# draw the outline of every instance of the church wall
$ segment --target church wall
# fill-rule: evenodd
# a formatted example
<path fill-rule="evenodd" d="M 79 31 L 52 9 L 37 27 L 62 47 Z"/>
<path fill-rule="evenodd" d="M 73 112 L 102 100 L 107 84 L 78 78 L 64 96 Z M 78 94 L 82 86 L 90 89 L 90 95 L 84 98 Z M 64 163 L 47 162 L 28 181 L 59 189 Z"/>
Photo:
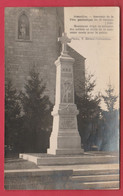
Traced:
<path fill-rule="evenodd" d="M 49 88 L 55 85 L 55 69 L 54 62 L 57 58 L 58 54 L 57 53 L 57 48 L 58 26 L 56 16 L 56 8 L 6 8 L 5 11 L 5 62 L 6 78 L 10 76 L 12 78 L 13 82 L 20 91 L 23 87 L 24 80 L 28 79 L 29 70 L 30 70 L 32 66 L 36 65 L 37 68 L 40 73 L 41 78 L 43 78 L 46 83 L 47 89 L 54 91 L 53 88 Z M 30 40 L 22 40 L 18 39 L 18 21 L 19 15 L 23 12 L 26 14 L 29 20 L 30 26 Z"/>
<path fill-rule="evenodd" d="M 5 8 L 5 80 L 10 77 L 13 83 L 17 90 L 24 90 L 24 84 L 28 78 L 30 69 L 35 65 L 38 71 L 46 84 L 46 94 L 50 95 L 50 99 L 54 104 L 55 94 L 55 82 L 56 68 L 54 63 L 60 54 L 61 44 L 57 41 L 59 37 L 63 31 L 64 25 L 64 13 L 63 8 L 50 7 L 34 8 L 20 8 L 17 7 L 13 8 Z M 84 58 L 73 50 L 69 49 L 71 56 L 75 58 L 76 63 L 74 66 L 75 87 L 78 88 L 76 84 L 77 84 L 77 78 L 85 78 L 81 75 L 84 75 L 83 69 L 84 67 Z M 18 24 L 19 18 L 22 14 L 26 15 L 29 21 L 29 26 L 30 38 L 26 40 L 21 39 L 17 36 L 20 35 L 20 29 L 18 28 Z"/>

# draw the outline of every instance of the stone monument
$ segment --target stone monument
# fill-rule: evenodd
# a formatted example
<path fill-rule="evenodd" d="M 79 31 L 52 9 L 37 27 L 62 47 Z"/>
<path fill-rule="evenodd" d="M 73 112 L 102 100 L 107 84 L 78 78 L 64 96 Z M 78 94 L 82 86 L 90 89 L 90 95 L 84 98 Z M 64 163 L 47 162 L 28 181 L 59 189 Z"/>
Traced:
<path fill-rule="evenodd" d="M 70 43 L 71 40 L 67 37 L 66 33 L 63 33 L 61 38 L 57 39 L 62 43 L 62 51 L 60 56 L 56 61 L 55 63 L 56 67 L 56 88 L 55 105 L 52 112 L 53 118 L 53 128 L 50 139 L 50 147 L 47 151 L 47 154 L 59 155 L 80 154 L 84 152 L 82 148 L 81 147 L 81 139 L 78 131 L 77 120 L 77 116 L 79 112 L 74 102 L 74 90 L 73 71 L 73 67 L 74 59 L 70 56 L 69 55 L 67 49 L 67 43 Z"/>

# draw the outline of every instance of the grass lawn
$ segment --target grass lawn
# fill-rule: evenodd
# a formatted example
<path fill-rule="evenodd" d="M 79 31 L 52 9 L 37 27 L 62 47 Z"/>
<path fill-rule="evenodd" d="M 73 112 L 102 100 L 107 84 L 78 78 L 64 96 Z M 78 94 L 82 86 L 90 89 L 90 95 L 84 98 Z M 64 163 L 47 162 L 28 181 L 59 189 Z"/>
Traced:
<path fill-rule="evenodd" d="M 18 158 L 18 155 L 16 155 L 11 157 L 5 158 L 4 163 L 4 168 L 5 170 L 9 170 L 24 169 L 36 169 L 39 167 L 37 165 L 31 162 L 21 159 Z"/>

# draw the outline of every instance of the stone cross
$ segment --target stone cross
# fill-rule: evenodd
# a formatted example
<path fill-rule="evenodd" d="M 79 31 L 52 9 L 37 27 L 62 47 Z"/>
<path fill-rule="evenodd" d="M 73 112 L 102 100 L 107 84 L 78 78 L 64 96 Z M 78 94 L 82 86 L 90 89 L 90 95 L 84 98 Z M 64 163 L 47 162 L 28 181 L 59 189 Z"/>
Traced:
<path fill-rule="evenodd" d="M 67 52 L 67 43 L 70 43 L 71 41 L 72 40 L 68 38 L 66 33 L 62 33 L 62 37 L 59 37 L 58 40 L 59 41 L 62 43 L 62 53 Z"/>

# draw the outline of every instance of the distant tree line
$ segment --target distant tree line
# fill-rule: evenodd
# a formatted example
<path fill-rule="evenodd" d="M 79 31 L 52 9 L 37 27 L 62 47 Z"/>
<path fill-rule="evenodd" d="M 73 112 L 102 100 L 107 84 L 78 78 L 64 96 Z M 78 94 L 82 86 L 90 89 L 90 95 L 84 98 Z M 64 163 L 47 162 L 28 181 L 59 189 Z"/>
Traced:
<path fill-rule="evenodd" d="M 115 109 L 115 105 L 117 101 L 118 97 L 118 96 L 115 95 L 114 89 L 110 83 L 107 85 L 107 89 L 105 91 L 105 95 L 101 95 L 101 93 L 96 94 L 94 97 L 93 92 L 96 85 L 96 81 L 93 79 L 94 75 L 90 74 L 86 74 L 84 87 L 85 85 L 85 92 L 81 93 L 78 97 L 77 93 L 75 96 L 75 101 L 79 109 L 78 122 L 78 127 L 82 142 L 85 151 L 94 150 L 115 151 L 119 150 L 119 109 Z M 102 109 L 100 105 L 102 100 L 103 100 L 106 106 L 107 110 Z M 81 89 L 81 85 L 80 83 L 80 87 Z"/>
<path fill-rule="evenodd" d="M 17 92 L 13 86 L 11 80 L 6 81 L 5 86 L 5 153 L 12 152 L 40 152 L 45 153 L 49 145 L 49 139 L 52 129 L 52 119 L 51 113 L 53 106 L 49 99 L 49 97 L 45 95 L 46 86 L 40 78 L 34 67 L 30 72 L 29 79 L 26 81 L 23 92 Z M 115 104 L 118 97 L 114 93 L 114 89 L 110 83 L 105 91 L 107 95 L 99 95 L 93 96 L 93 92 L 97 82 L 93 79 L 93 74 L 88 74 L 85 79 L 85 83 L 84 85 L 85 91 L 78 95 L 75 92 L 75 101 L 79 110 L 78 121 L 78 128 L 81 138 L 84 150 L 86 151 L 95 150 L 99 150 L 114 151 L 118 150 L 119 144 L 119 112 L 115 108 Z M 106 105 L 107 109 L 106 111 L 102 110 L 100 104 L 102 98 Z M 80 89 L 83 88 L 80 83 Z"/>

